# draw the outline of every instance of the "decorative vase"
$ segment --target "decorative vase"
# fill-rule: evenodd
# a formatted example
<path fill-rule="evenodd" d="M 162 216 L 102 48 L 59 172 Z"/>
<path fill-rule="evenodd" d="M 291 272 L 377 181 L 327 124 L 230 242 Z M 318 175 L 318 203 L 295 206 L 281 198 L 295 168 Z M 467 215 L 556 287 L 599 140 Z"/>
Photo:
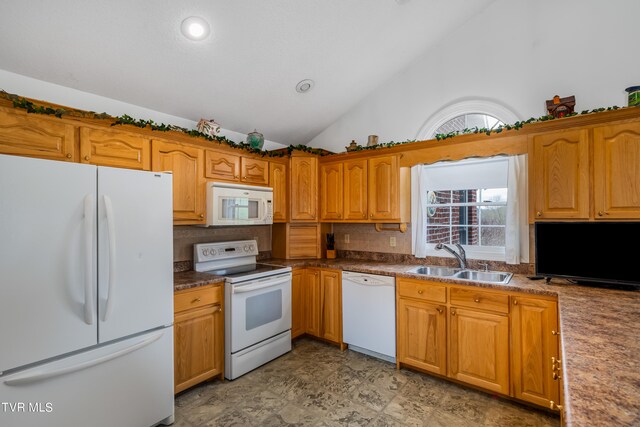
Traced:
<path fill-rule="evenodd" d="M 247 137 L 246 141 L 250 146 L 252 148 L 256 149 L 261 150 L 264 144 L 264 137 L 261 133 L 254 129 L 254 131 L 248 134 Z"/>
<path fill-rule="evenodd" d="M 367 146 L 374 146 L 378 144 L 378 136 L 376 135 L 369 135 L 368 137 L 368 141 Z"/>
<path fill-rule="evenodd" d="M 628 105 L 629 107 L 634 106 L 640 106 L 640 86 L 633 86 L 625 89 L 625 90 L 628 94 Z"/>
<path fill-rule="evenodd" d="M 216 120 L 212 119 L 206 120 L 208 119 L 201 118 L 197 124 L 197 130 L 202 133 L 211 137 L 215 137 L 219 132 L 221 128 L 219 124 L 214 121 Z"/>

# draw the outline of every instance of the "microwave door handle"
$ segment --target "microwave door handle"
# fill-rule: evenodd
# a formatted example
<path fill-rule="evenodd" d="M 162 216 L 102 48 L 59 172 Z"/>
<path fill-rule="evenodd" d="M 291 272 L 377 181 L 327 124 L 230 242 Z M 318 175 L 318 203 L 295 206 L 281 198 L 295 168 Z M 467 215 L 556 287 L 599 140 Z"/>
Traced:
<path fill-rule="evenodd" d="M 265 221 L 266 221 L 268 213 L 268 208 L 267 204 L 266 199 L 262 198 L 263 208 L 263 213 L 262 220 Z"/>
<path fill-rule="evenodd" d="M 289 282 L 292 278 L 288 276 L 287 277 L 274 280 L 270 280 L 263 282 L 259 282 L 254 285 L 243 286 L 233 287 L 233 294 L 245 293 L 260 290 L 279 285 Z"/>

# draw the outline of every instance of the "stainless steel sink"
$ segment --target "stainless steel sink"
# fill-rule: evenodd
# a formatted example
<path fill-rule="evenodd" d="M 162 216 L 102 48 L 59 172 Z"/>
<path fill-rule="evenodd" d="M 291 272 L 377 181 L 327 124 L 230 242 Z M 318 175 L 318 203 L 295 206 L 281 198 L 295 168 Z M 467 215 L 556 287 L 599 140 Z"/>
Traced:
<path fill-rule="evenodd" d="M 456 273 L 453 277 L 457 279 L 481 282 L 504 284 L 508 283 L 512 277 L 512 273 L 491 271 L 463 270 Z"/>
<path fill-rule="evenodd" d="M 447 277 L 458 280 L 489 283 L 502 284 L 507 284 L 510 280 L 512 276 L 512 273 L 493 271 L 487 271 L 464 269 L 441 266 L 420 266 L 407 271 L 408 273 L 440 277 Z"/>
<path fill-rule="evenodd" d="M 449 277 L 461 271 L 461 269 L 457 268 L 448 267 L 442 266 L 421 266 L 408 271 L 408 273 L 435 276 L 445 277 Z"/>

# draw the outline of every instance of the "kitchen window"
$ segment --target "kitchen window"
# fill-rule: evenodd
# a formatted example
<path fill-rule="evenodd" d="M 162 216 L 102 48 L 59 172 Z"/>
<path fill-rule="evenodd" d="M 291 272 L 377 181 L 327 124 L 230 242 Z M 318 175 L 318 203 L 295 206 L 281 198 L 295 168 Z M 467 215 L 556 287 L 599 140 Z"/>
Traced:
<path fill-rule="evenodd" d="M 442 251 L 437 251 L 434 246 L 439 243 L 450 244 L 460 243 L 465 249 L 469 258 L 506 261 L 511 263 L 528 262 L 528 226 L 526 214 L 526 156 L 484 158 L 415 166 L 412 172 L 412 231 L 414 238 L 413 246 L 415 257 L 438 256 L 448 256 Z"/>

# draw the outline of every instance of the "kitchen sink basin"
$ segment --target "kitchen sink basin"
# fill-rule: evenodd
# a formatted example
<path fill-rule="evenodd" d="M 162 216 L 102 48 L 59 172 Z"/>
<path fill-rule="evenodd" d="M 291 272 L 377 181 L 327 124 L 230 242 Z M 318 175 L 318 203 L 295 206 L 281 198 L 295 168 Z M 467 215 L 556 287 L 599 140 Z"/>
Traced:
<path fill-rule="evenodd" d="M 453 277 L 457 279 L 473 281 L 480 282 L 495 283 L 504 284 L 508 283 L 512 276 L 512 273 L 489 271 L 463 270 L 456 273 Z"/>
<path fill-rule="evenodd" d="M 440 277 L 446 277 L 459 280 L 488 283 L 506 284 L 511 280 L 512 273 L 493 271 L 472 270 L 441 266 L 421 266 L 409 270 L 408 273 Z"/>
<path fill-rule="evenodd" d="M 408 271 L 408 273 L 427 275 L 434 276 L 449 277 L 461 271 L 461 269 L 457 268 L 448 267 L 440 266 L 421 266 Z"/>

